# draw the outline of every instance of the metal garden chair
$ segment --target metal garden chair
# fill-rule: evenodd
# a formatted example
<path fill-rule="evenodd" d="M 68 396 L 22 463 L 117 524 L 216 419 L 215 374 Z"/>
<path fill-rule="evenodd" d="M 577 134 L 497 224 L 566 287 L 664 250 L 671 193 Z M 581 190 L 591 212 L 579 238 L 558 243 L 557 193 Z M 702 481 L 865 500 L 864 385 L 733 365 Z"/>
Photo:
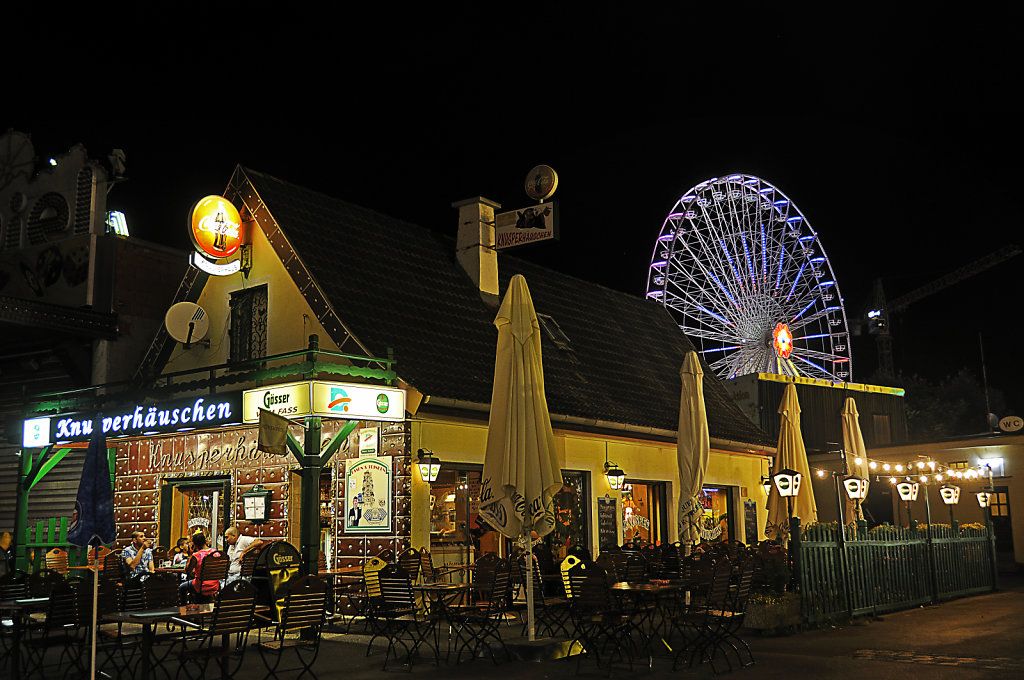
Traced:
<path fill-rule="evenodd" d="M 257 650 L 267 669 L 269 676 L 277 678 L 279 673 L 298 670 L 300 675 L 308 673 L 316 678 L 312 668 L 317 659 L 320 647 L 322 629 L 326 621 L 326 607 L 327 589 L 323 581 L 317 576 L 307 575 L 285 585 L 284 601 L 278 620 L 272 628 L 261 628 L 258 634 Z M 281 668 L 281 663 L 288 652 L 294 652 L 298 665 L 290 668 Z M 264 641 L 263 636 L 266 630 L 272 631 L 271 639 Z"/>

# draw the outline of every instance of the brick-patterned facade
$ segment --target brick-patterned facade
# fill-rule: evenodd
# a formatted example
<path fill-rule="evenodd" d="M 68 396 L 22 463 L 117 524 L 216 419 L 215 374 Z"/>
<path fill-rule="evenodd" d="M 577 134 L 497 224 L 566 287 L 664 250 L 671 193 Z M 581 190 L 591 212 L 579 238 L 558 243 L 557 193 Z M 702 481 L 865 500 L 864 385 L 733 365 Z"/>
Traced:
<path fill-rule="evenodd" d="M 296 514 L 289 509 L 290 484 L 299 480 L 289 472 L 298 466 L 292 456 L 278 457 L 257 450 L 257 428 L 237 427 L 210 432 L 201 432 L 120 442 L 116 445 L 115 517 L 119 547 L 127 544 L 133 531 L 140 530 L 152 537 L 159 536 L 161 486 L 166 480 L 229 476 L 231 480 L 230 522 L 239 525 L 243 533 L 267 540 L 286 540 L 289 533 L 288 523 Z M 345 462 L 357 456 L 357 428 L 330 461 L 328 469 L 334 513 L 330 523 L 334 539 L 334 554 L 331 561 L 337 566 L 356 565 L 385 549 L 391 549 L 397 554 L 410 546 L 411 478 L 409 423 L 381 423 L 380 454 L 393 458 L 392 523 L 389 533 L 346 535 L 344 531 Z M 271 520 L 263 526 L 242 522 L 241 494 L 258 484 L 272 491 Z M 323 420 L 323 440 L 325 444 L 341 428 L 342 421 Z M 375 423 L 361 423 L 368 428 Z"/>

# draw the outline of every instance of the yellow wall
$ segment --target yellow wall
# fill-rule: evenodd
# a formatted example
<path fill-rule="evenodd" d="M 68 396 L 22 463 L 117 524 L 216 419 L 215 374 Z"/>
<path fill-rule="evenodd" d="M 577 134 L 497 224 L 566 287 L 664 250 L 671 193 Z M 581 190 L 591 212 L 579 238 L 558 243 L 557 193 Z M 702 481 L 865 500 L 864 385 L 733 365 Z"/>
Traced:
<path fill-rule="evenodd" d="M 207 338 L 210 342 L 208 350 L 199 344 L 194 344 L 186 351 L 181 343 L 177 344 L 164 371 L 173 372 L 227 363 L 230 347 L 229 329 L 230 325 L 229 297 L 231 292 L 266 284 L 268 288 L 268 320 L 267 356 L 306 349 L 309 334 L 318 334 L 321 349 L 337 351 L 337 347 L 317 319 L 273 250 L 262 230 L 253 221 L 245 225 L 252 235 L 253 266 L 247 279 L 240 273 L 227 276 L 210 276 L 197 303 L 209 314 L 210 328 Z"/>
<path fill-rule="evenodd" d="M 553 432 L 561 469 L 589 472 L 592 494 L 590 501 L 590 537 L 593 544 L 597 540 L 597 498 L 606 494 L 620 496 L 608 488 L 603 472 L 607 445 L 607 460 L 617 464 L 633 479 L 670 482 L 668 508 L 679 508 L 676 455 L 675 445 L 617 437 L 607 437 L 557 429 Z M 430 449 L 442 462 L 482 464 L 486 442 L 487 422 L 453 418 L 446 420 L 414 420 L 412 424 L 412 450 Z M 744 538 L 742 523 L 737 525 L 738 537 L 748 543 L 764 539 L 763 529 L 766 518 L 764 493 L 759 480 L 767 468 L 767 457 L 713 450 L 704 484 L 738 487 L 740 497 L 730 513 L 738 519 L 742 514 L 742 501 L 753 499 L 757 508 L 759 536 Z M 412 546 L 429 546 L 429 484 L 423 481 L 416 472 L 413 476 L 412 501 Z M 676 516 L 668 516 L 669 541 L 677 539 Z M 619 537 L 621 542 L 621 509 L 620 505 Z M 596 545 L 590 545 L 591 553 L 597 554 Z"/>

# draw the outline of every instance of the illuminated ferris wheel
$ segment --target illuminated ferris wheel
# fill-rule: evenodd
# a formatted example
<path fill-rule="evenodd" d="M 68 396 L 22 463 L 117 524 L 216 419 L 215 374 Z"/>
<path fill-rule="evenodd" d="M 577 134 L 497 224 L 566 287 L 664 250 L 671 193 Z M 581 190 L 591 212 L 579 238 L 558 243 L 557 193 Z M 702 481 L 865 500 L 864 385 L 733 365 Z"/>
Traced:
<path fill-rule="evenodd" d="M 776 187 L 752 175 L 737 174 L 705 181 L 685 192 L 668 215 L 656 242 L 648 275 L 647 296 L 664 304 L 716 374 L 724 379 L 759 372 L 824 379 L 836 382 L 852 381 L 852 365 L 847 320 L 839 288 L 819 238 L 797 206 Z"/>

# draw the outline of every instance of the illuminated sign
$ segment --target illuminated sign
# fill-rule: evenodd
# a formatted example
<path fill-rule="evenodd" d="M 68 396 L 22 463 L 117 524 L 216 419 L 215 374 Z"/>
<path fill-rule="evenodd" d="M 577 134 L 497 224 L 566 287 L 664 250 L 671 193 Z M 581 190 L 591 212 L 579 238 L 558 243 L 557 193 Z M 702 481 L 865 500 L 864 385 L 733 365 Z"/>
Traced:
<path fill-rule="evenodd" d="M 193 243 L 200 252 L 215 260 L 228 257 L 235 253 L 242 244 L 241 218 L 237 210 L 231 202 L 221 196 L 211 195 L 199 200 L 192 209 L 190 217 L 190 235 Z"/>
<path fill-rule="evenodd" d="M 48 432 L 51 442 L 59 443 L 89 440 L 93 430 L 93 425 L 98 417 L 104 434 L 109 438 L 157 434 L 196 429 L 208 429 L 241 422 L 239 393 L 235 392 L 154 403 L 140 403 L 118 408 L 107 408 L 101 413 L 81 413 L 61 415 L 48 418 L 49 424 Z"/>
<path fill-rule="evenodd" d="M 311 415 L 310 388 L 309 380 L 301 382 L 288 383 L 267 387 L 243 391 L 243 422 L 250 423 L 259 421 L 259 409 L 262 408 L 284 417 L 297 417 Z"/>
<path fill-rule="evenodd" d="M 28 448 L 36 448 L 46 446 L 51 443 L 50 436 L 50 418 L 43 417 L 43 418 L 26 419 L 23 424 L 23 447 Z"/>
<path fill-rule="evenodd" d="M 282 416 L 292 418 L 312 415 L 352 420 L 401 421 L 405 416 L 405 392 L 400 389 L 372 385 L 316 381 L 303 381 L 243 391 L 243 422 L 254 423 L 259 421 L 259 409 L 263 408 Z"/>
<path fill-rule="evenodd" d="M 783 359 L 788 359 L 793 349 L 793 337 L 790 330 L 787 325 L 780 322 L 776 326 L 773 332 L 773 344 L 777 354 Z"/>
<path fill-rule="evenodd" d="M 218 276 L 224 276 L 238 273 L 241 269 L 241 258 L 222 264 L 215 263 L 210 261 L 197 252 L 193 252 L 190 256 L 190 264 L 203 271 L 211 275 Z"/>

